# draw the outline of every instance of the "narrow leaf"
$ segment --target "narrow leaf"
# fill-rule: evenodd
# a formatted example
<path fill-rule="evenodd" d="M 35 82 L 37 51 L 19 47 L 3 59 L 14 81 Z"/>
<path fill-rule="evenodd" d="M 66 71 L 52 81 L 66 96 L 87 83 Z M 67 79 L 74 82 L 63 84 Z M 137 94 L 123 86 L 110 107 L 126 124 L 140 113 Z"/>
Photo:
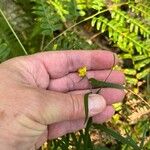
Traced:
<path fill-rule="evenodd" d="M 101 81 L 97 80 L 93 78 L 90 78 L 89 80 L 91 84 L 93 87 L 94 88 L 113 88 L 120 89 L 124 89 L 126 88 L 122 85 L 109 82 Z"/>
<path fill-rule="evenodd" d="M 84 124 L 86 124 L 89 116 L 87 115 L 89 114 L 88 107 L 88 100 L 89 94 L 91 94 L 91 92 L 89 93 L 86 93 L 84 96 L 84 101 L 85 115 L 85 119 Z"/>
<path fill-rule="evenodd" d="M 106 126 L 98 124 L 94 124 L 94 128 L 95 126 L 98 130 L 99 129 L 104 132 L 110 135 L 114 138 L 119 141 L 123 144 L 126 144 L 130 146 L 135 150 L 141 150 L 137 145 L 133 139 L 128 137 L 126 138 L 122 136 L 117 132 L 111 129 L 106 127 Z"/>
<path fill-rule="evenodd" d="M 148 130 L 149 124 L 147 123 L 144 128 L 142 139 L 140 145 L 140 149 L 142 150 L 144 145 L 144 142 L 146 137 L 146 133 Z"/>

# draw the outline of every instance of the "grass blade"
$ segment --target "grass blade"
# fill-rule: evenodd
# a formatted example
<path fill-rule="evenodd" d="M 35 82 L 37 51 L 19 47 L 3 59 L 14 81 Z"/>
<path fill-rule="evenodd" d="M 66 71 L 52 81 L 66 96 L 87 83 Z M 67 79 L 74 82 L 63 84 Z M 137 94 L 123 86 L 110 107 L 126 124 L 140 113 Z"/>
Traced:
<path fill-rule="evenodd" d="M 3 12 L 1 8 L 0 9 L 0 13 L 3 17 L 10 29 L 14 35 L 21 47 L 25 54 L 25 55 L 29 55 L 28 54 L 24 47 L 19 38 L 15 32 L 13 28 L 9 22 L 7 18 Z"/>
<path fill-rule="evenodd" d="M 83 136 L 84 142 L 84 149 L 86 150 L 90 149 L 88 150 L 93 150 L 93 144 L 91 140 L 90 133 L 89 135 L 90 128 L 92 124 L 92 118 L 91 116 L 88 120 L 86 125 L 84 137 Z"/>
<path fill-rule="evenodd" d="M 93 88 L 113 88 L 120 89 L 124 89 L 126 88 L 122 85 L 114 83 L 108 82 L 97 80 L 93 78 L 90 78 L 89 80 L 91 85 L 92 85 Z"/>
<path fill-rule="evenodd" d="M 146 135 L 147 129 L 148 131 L 149 123 L 146 123 L 145 127 L 144 128 L 142 139 L 140 145 L 140 149 L 142 150 L 144 146 L 144 142 Z"/>
<path fill-rule="evenodd" d="M 94 124 L 94 128 L 95 126 L 96 128 L 101 130 L 102 131 L 103 131 L 108 134 L 112 136 L 114 138 L 119 141 L 123 144 L 126 144 L 130 146 L 135 150 L 141 150 L 140 147 L 138 147 L 134 140 L 130 137 L 126 137 L 126 138 L 122 136 L 117 132 L 111 129 L 106 127 L 106 126 L 98 124 Z"/>
<path fill-rule="evenodd" d="M 91 92 L 87 93 L 84 95 L 84 101 L 85 115 L 85 119 L 84 124 L 86 124 L 88 120 L 88 116 L 89 118 L 88 113 L 89 115 L 88 106 L 88 98 L 90 93 L 91 95 Z"/>

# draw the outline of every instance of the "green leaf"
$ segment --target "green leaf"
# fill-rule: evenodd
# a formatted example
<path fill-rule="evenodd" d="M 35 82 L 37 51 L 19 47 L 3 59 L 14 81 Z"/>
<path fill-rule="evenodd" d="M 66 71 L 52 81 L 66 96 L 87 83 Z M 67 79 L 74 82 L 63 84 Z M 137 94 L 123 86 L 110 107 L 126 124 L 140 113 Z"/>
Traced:
<path fill-rule="evenodd" d="M 135 150 L 141 150 L 132 138 L 128 137 L 126 137 L 126 138 L 122 136 L 117 132 L 111 129 L 106 127 L 106 126 L 99 124 L 94 124 L 94 127 L 101 130 L 102 131 L 108 134 L 109 135 L 110 135 L 114 138 L 119 141 L 123 144 L 126 144 L 130 146 Z"/>
<path fill-rule="evenodd" d="M 91 26 L 94 27 L 97 20 L 97 18 L 95 17 L 92 19 Z"/>
<path fill-rule="evenodd" d="M 121 58 L 126 59 L 132 59 L 133 56 L 130 54 L 121 54 L 121 56 L 120 54 Z"/>
<path fill-rule="evenodd" d="M 127 49 L 129 49 L 131 52 L 132 54 L 134 44 L 132 43 L 134 42 L 129 42 Z"/>
<path fill-rule="evenodd" d="M 7 47 L 9 46 L 5 43 L 1 44 L 0 42 L 0 62 L 4 61 L 8 56 L 10 53 L 10 48 Z"/>
<path fill-rule="evenodd" d="M 148 58 L 148 56 L 146 55 L 136 55 L 138 56 L 133 56 L 133 61 L 138 61 Z"/>
<path fill-rule="evenodd" d="M 130 25 L 130 32 L 133 32 L 134 26 L 134 24 L 132 22 Z"/>
<path fill-rule="evenodd" d="M 139 27 L 137 26 L 135 26 L 134 30 L 137 35 L 138 35 Z"/>
<path fill-rule="evenodd" d="M 146 123 L 145 127 L 144 128 L 142 139 L 140 145 L 140 149 L 142 150 L 144 145 L 144 143 L 146 136 L 146 132 L 147 132 L 149 127 L 149 123 Z"/>
<path fill-rule="evenodd" d="M 101 21 L 97 21 L 97 25 L 96 26 L 97 30 L 101 30 L 100 29 L 102 22 Z"/>
<path fill-rule="evenodd" d="M 147 76 L 150 72 L 150 68 L 146 68 L 148 69 L 144 69 L 144 70 L 140 72 L 136 75 L 137 79 L 141 79 Z"/>
<path fill-rule="evenodd" d="M 126 88 L 122 85 L 109 82 L 104 81 L 100 81 L 93 78 L 90 78 L 89 80 L 93 88 L 113 88 L 120 89 L 124 89 Z"/>
<path fill-rule="evenodd" d="M 113 31 L 112 28 L 108 28 L 109 33 L 109 37 L 110 39 L 113 35 Z"/>
<path fill-rule="evenodd" d="M 138 83 L 138 79 L 132 77 L 126 76 L 126 82 L 132 85 L 136 85 Z"/>
<path fill-rule="evenodd" d="M 134 69 L 124 69 L 124 73 L 128 75 L 136 75 L 136 72 L 138 72 Z"/>
<path fill-rule="evenodd" d="M 139 70 L 149 64 L 150 64 L 150 58 L 146 59 L 135 64 L 135 69 Z"/>
<path fill-rule="evenodd" d="M 105 32 L 107 25 L 108 24 L 103 23 L 101 29 L 102 34 L 104 32 Z"/>
<path fill-rule="evenodd" d="M 118 36 L 120 35 L 116 32 L 114 32 L 113 35 L 113 39 L 116 43 L 118 40 Z"/>
<path fill-rule="evenodd" d="M 115 18 L 118 22 L 119 21 L 121 16 L 119 15 L 121 14 L 116 14 Z"/>
<path fill-rule="evenodd" d="M 86 124 L 88 120 L 89 115 L 88 117 L 89 113 L 88 106 L 88 98 L 91 93 L 90 91 L 88 94 L 87 92 L 84 96 L 84 101 L 85 115 L 85 119 L 84 124 Z"/>

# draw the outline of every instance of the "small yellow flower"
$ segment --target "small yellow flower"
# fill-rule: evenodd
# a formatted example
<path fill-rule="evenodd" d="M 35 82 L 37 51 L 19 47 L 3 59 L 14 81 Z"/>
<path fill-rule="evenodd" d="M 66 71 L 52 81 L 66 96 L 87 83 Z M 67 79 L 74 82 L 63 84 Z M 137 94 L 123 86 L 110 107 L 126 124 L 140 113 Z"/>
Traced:
<path fill-rule="evenodd" d="M 79 68 L 78 71 L 78 75 L 81 77 L 85 77 L 87 73 L 87 67 L 84 66 L 84 67 Z"/>
<path fill-rule="evenodd" d="M 46 141 L 42 146 L 42 150 L 47 150 L 48 146 L 48 143 Z"/>

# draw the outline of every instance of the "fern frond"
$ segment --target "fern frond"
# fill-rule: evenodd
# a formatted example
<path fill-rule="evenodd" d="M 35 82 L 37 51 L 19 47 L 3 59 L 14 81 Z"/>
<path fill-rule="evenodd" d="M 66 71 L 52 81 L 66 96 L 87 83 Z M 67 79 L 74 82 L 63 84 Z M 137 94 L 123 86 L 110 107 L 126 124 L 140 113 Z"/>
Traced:
<path fill-rule="evenodd" d="M 91 26 L 96 27 L 96 29 L 102 33 L 106 36 L 107 35 L 114 45 L 115 46 L 119 47 L 124 55 L 129 56 L 128 58 L 132 60 L 133 61 L 134 71 L 137 71 L 135 75 L 131 70 L 127 73 L 130 73 L 129 77 L 127 77 L 131 82 L 131 79 L 133 84 L 137 83 L 137 79 L 133 78 L 137 75 L 138 79 L 144 78 L 144 77 L 148 75 L 148 70 L 147 66 L 149 66 L 150 64 L 149 58 L 150 56 L 150 47 L 149 43 L 150 35 L 150 28 L 148 23 L 146 22 L 150 22 L 150 20 L 146 20 L 150 17 L 150 1 L 145 0 L 143 1 L 126 1 L 127 3 L 122 7 L 113 7 L 110 11 L 109 9 L 107 10 L 108 14 L 110 13 L 110 15 L 105 16 L 105 13 L 100 14 L 97 18 L 97 16 L 93 17 L 91 22 Z M 103 10 L 112 6 L 116 4 L 118 4 L 122 3 L 122 0 L 115 0 L 111 1 L 97 0 L 90 1 L 82 0 L 77 0 L 80 10 L 85 12 L 83 13 L 87 14 L 86 13 L 87 8 L 99 12 L 99 10 Z M 135 61 L 132 57 L 137 54 L 141 55 L 145 58 L 141 58 L 141 62 Z M 142 72 L 143 76 L 139 73 Z M 126 60 L 127 58 L 122 57 Z M 148 60 L 143 60 L 146 59 Z"/>
<path fill-rule="evenodd" d="M 135 64 L 135 69 L 140 70 L 142 70 L 140 69 L 144 67 L 149 64 L 150 64 L 150 58 L 148 56 L 148 58 L 138 62 L 138 63 Z"/>
<path fill-rule="evenodd" d="M 132 58 L 134 62 L 142 60 L 148 58 L 146 55 L 136 55 L 132 57 Z"/>
<path fill-rule="evenodd" d="M 105 6 L 106 8 L 106 1 L 104 0 L 94 0 L 90 1 L 84 0 L 76 0 L 77 2 L 77 7 L 81 16 L 84 16 L 86 13 L 87 9 L 93 9 L 99 11 L 101 11 Z"/>
<path fill-rule="evenodd" d="M 66 50 L 73 49 L 71 50 L 82 49 L 88 49 L 86 50 L 90 49 L 94 49 L 97 47 L 92 44 L 88 44 L 90 43 L 86 42 L 84 38 L 80 37 L 77 33 L 73 32 L 69 32 L 69 30 L 65 35 L 60 37 L 54 44 L 53 50 L 60 50 L 58 49 Z"/>
<path fill-rule="evenodd" d="M 130 2 L 129 7 L 131 11 L 131 12 L 135 13 L 136 15 L 140 15 L 139 14 L 143 17 L 147 19 L 147 18 L 150 19 L 150 2 L 148 1 L 144 2 L 146 1 L 142 2 L 144 1 L 137 3 L 138 4 L 135 3 L 131 3 Z"/>
<path fill-rule="evenodd" d="M 137 50 L 140 54 L 145 53 L 147 54 L 149 50 L 144 46 L 144 42 L 143 44 L 142 41 L 139 40 L 135 33 L 130 33 L 130 32 L 127 28 L 123 28 L 121 24 L 114 20 L 109 21 L 108 19 L 102 16 L 98 17 L 94 17 L 92 20 L 92 26 L 96 25 L 96 28 L 102 32 L 102 33 L 108 30 L 109 32 L 109 38 L 112 38 L 113 41 L 116 42 L 119 47 L 123 50 L 127 52 L 134 53 L 134 48 L 137 49 Z"/>
<path fill-rule="evenodd" d="M 42 0 L 36 1 L 37 0 L 33 0 L 31 1 L 35 3 L 35 6 L 33 8 L 33 13 L 37 16 L 36 20 L 39 24 L 40 22 L 40 28 L 42 32 L 42 34 L 46 35 L 50 35 L 48 36 L 53 37 L 53 32 L 59 30 L 61 30 L 63 25 L 62 25 L 60 16 L 57 14 L 55 8 L 54 9 L 53 5 L 48 4 L 46 0 Z"/>
<path fill-rule="evenodd" d="M 133 98 L 133 99 L 127 101 L 126 103 L 129 107 L 133 108 L 133 109 L 141 103 L 141 101 L 142 100 L 138 99 Z"/>
<path fill-rule="evenodd" d="M 150 74 L 150 69 L 148 64 L 148 67 L 138 73 L 137 72 L 136 78 L 140 80 L 144 78 Z M 150 64 L 150 63 L 149 62 L 149 64 Z"/>
<path fill-rule="evenodd" d="M 98 0 L 93 0 L 91 3 L 91 8 L 96 9 L 94 10 L 101 11 L 105 6 L 106 8 L 106 1 L 105 0 L 101 0 L 97 1 Z"/>
<path fill-rule="evenodd" d="M 131 123 L 129 124 L 134 124 L 138 121 L 144 116 L 150 114 L 150 109 L 146 108 L 148 107 L 142 106 L 144 107 L 137 108 L 137 110 L 131 114 L 128 118 L 128 121 Z"/>
<path fill-rule="evenodd" d="M 140 31 L 140 34 L 144 36 L 144 38 L 145 38 L 149 39 L 150 35 L 150 28 L 149 26 L 144 24 L 140 19 L 136 18 L 131 18 L 133 17 L 129 15 L 123 11 L 122 11 L 118 9 L 114 9 L 111 13 L 112 17 L 113 18 L 118 21 L 122 24 L 124 23 L 124 25 L 122 25 L 128 27 L 128 25 L 129 23 L 130 31 L 131 32 L 137 33 L 136 34 L 138 37 L 139 33 Z"/>
<path fill-rule="evenodd" d="M 55 1 L 48 0 L 48 2 L 47 0 L 48 4 L 52 4 L 54 7 L 58 15 L 60 15 L 62 21 L 65 22 L 66 22 L 66 15 L 70 14 L 69 13 L 65 8 L 66 7 L 65 4 L 65 0 L 63 2 L 58 0 L 53 0 Z"/>

